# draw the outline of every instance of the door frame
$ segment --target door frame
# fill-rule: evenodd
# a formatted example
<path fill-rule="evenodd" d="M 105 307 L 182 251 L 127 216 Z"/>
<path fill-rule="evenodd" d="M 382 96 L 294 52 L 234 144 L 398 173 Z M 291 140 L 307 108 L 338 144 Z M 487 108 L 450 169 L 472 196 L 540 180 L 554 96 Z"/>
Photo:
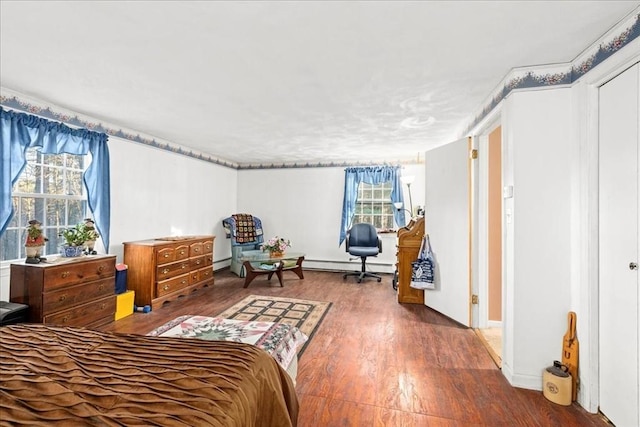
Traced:
<path fill-rule="evenodd" d="M 576 272 L 572 285 L 572 303 L 581 313 L 582 322 L 578 319 L 578 335 L 581 341 L 580 354 L 580 383 L 578 401 L 588 412 L 597 413 L 599 406 L 599 340 L 598 336 L 599 326 L 599 260 L 599 205 L 598 182 L 599 158 L 598 120 L 599 114 L 599 88 L 604 84 L 640 60 L 640 38 L 635 40 L 585 75 L 573 88 L 573 101 L 575 109 L 575 136 L 578 140 L 579 152 L 578 157 L 579 167 L 576 181 L 577 189 L 576 235 L 574 240 Z"/>

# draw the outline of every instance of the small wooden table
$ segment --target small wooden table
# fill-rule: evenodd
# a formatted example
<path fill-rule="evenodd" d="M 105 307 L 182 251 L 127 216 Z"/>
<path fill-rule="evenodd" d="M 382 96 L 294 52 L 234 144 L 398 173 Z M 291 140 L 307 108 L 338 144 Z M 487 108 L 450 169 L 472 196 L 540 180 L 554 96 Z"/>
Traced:
<path fill-rule="evenodd" d="M 242 253 L 241 260 L 245 269 L 246 274 L 245 279 L 244 288 L 247 288 L 254 278 L 260 275 L 268 274 L 269 281 L 275 273 L 278 278 L 280 286 L 283 287 L 282 276 L 282 271 L 293 271 L 300 279 L 304 279 L 302 267 L 302 263 L 305 258 L 305 254 L 298 252 L 286 252 L 283 256 L 277 257 L 271 257 L 269 252 L 257 251 L 247 251 Z"/>

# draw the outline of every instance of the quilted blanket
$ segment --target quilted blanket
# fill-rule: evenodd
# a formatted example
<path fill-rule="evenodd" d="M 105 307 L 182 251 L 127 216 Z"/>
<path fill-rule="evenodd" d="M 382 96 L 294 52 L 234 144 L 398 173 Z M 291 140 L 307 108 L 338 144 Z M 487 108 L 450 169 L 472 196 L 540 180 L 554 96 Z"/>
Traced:
<path fill-rule="evenodd" d="M 220 340 L 240 342 L 254 345 L 264 350 L 277 360 L 277 361 L 286 371 L 297 354 L 298 349 L 302 347 L 309 338 L 296 327 L 281 323 L 257 321 L 245 321 L 215 317 L 186 315 L 181 316 L 150 332 L 149 336 L 178 337 L 197 338 L 205 340 Z"/>

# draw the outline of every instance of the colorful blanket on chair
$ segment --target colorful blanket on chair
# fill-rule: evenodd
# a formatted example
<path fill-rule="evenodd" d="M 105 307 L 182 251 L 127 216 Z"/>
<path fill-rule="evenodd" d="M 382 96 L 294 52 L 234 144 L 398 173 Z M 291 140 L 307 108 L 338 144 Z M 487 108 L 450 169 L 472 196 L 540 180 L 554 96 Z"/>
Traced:
<path fill-rule="evenodd" d="M 257 241 L 257 236 L 256 232 L 255 223 L 252 215 L 248 214 L 235 214 L 231 216 L 234 218 L 235 227 L 235 231 L 234 235 L 237 243 L 251 243 Z"/>

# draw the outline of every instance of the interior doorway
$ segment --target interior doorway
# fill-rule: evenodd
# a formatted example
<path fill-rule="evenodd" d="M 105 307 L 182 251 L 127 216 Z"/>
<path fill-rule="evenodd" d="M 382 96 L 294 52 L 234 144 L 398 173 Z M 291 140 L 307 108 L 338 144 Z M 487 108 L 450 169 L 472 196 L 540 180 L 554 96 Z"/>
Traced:
<path fill-rule="evenodd" d="M 503 197 L 502 174 L 502 127 L 498 125 L 487 136 L 485 141 L 486 149 L 482 151 L 486 157 L 485 169 L 486 197 L 485 213 L 486 217 L 486 290 L 482 299 L 485 305 L 482 312 L 486 314 L 486 319 L 481 320 L 480 339 L 484 342 L 497 365 L 501 367 L 502 349 L 502 244 L 503 239 L 502 224 Z"/>

